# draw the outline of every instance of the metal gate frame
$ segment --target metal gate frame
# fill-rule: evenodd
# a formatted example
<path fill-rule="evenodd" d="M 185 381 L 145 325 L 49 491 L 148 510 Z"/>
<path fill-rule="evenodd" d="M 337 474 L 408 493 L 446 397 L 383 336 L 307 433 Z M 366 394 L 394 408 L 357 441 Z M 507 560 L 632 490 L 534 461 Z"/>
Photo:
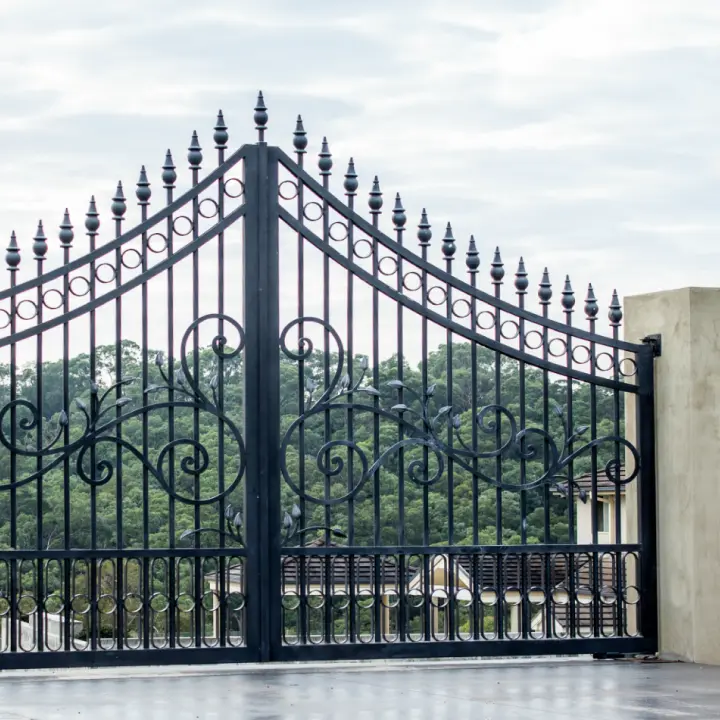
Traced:
<path fill-rule="evenodd" d="M 149 218 L 150 188 L 143 168 L 136 193 L 142 213 L 141 224 L 123 234 L 121 225 L 127 205 L 120 185 L 112 203 L 116 239 L 97 248 L 98 215 L 93 199 L 85 222 L 91 253 L 71 262 L 73 231 L 67 211 L 59 232 L 65 264 L 43 272 L 47 243 L 41 223 L 33 245 L 38 278 L 16 283 L 21 254 L 14 233 L 6 257 L 12 285 L 0 294 L 9 332 L 0 342 L 10 353 L 9 401 L 0 410 L 0 441 L 9 458 L 9 479 L 1 487 L 9 501 L 10 545 L 0 551 L 4 628 L 10 639 L 0 653 L 0 668 L 419 657 L 643 653 L 657 651 L 653 366 L 659 345 L 651 339 L 638 344 L 619 340 L 622 310 L 615 294 L 610 306 L 611 337 L 595 333 L 598 305 L 591 287 L 584 307 L 589 330 L 571 325 L 575 296 L 568 278 L 561 297 L 565 323 L 549 318 L 552 290 L 546 269 L 539 290 L 542 315 L 525 310 L 528 277 L 521 259 L 514 281 L 517 305 L 500 298 L 505 269 L 497 250 L 490 268 L 493 294 L 477 288 L 478 252 L 472 238 L 466 256 L 467 282 L 452 273 L 456 244 L 449 223 L 442 244 L 445 270 L 428 261 L 431 232 L 424 210 L 418 231 L 420 255 L 403 245 L 406 215 L 398 194 L 392 216 L 396 240 L 379 230 L 383 196 L 376 178 L 369 196 L 370 223 L 355 210 L 357 177 L 352 159 L 344 178 L 345 202 L 330 192 L 332 158 L 325 140 L 319 157 L 320 183 L 303 168 L 307 137 L 299 118 L 294 137 L 296 160 L 264 141 L 269 114 L 260 93 L 254 117 L 259 140 L 225 158 L 228 136 L 221 112 L 214 132 L 219 166 L 200 181 L 201 148 L 196 134 L 188 151 L 193 187 L 174 200 L 175 167 L 169 152 L 163 170 L 167 207 Z M 346 467 L 332 449 L 341 447 L 348 453 L 348 502 L 356 497 L 362 484 L 378 477 L 386 457 L 399 455 L 399 477 L 427 492 L 448 472 L 470 472 L 475 505 L 480 481 L 497 490 L 498 542 L 482 545 L 475 526 L 472 545 L 456 543 L 449 517 L 449 543 L 430 542 L 426 518 L 423 544 L 403 542 L 404 525 L 393 545 L 380 543 L 378 484 L 373 542 L 334 544 L 343 534 L 331 527 L 331 479 Z M 351 346 L 344 367 L 342 340 L 329 321 L 329 290 L 325 281 L 323 318 L 299 314 L 283 327 L 280 309 L 280 229 L 321 254 L 326 273 L 331 262 L 373 291 L 373 357 L 361 362 L 359 379 Z M 146 285 L 151 278 L 166 272 L 172 304 L 172 269 L 186 257 L 194 261 L 194 321 L 184 334 L 180 364 L 171 355 L 154 361 L 166 385 L 151 385 L 152 359 L 142 356 L 141 396 L 166 391 L 169 400 L 126 411 L 121 345 L 124 295 L 137 287 L 143 290 L 143 350 L 148 348 Z M 95 490 L 115 476 L 119 494 L 117 538 L 122 538 L 122 453 L 134 454 L 143 467 L 146 539 L 143 548 L 75 549 L 70 544 L 70 486 L 74 474 Z M 79 439 L 71 434 L 68 326 L 76 317 L 89 316 L 94 334 L 96 309 L 113 301 L 117 312 L 116 382 L 98 399 L 95 360 L 91 360 L 91 403 L 77 402 L 90 427 Z M 197 479 L 205 462 L 198 414 L 208 410 L 237 435 L 240 461 L 236 482 L 244 482 L 244 513 L 234 514 L 223 479 L 214 498 L 201 498 L 198 479 L 192 498 L 180 499 L 172 468 L 175 448 L 187 442 L 193 449 L 181 469 Z M 502 493 L 539 491 L 549 508 L 551 493 L 566 494 L 572 535 L 576 500 L 590 498 L 592 543 L 550 542 L 546 509 L 545 543 L 528 544 L 524 514 L 519 545 L 503 543 Z M 224 233 L 242 219 L 244 320 L 237 324 L 219 299 L 217 313 L 199 316 L 196 255 L 203 245 L 217 241 L 222 269 Z M 422 319 L 422 388 L 405 385 L 402 362 L 391 386 L 397 405 L 385 410 L 378 386 L 378 298 L 382 296 L 396 305 L 399 355 L 402 359 L 403 316 Z M 64 549 L 45 549 L 41 519 L 35 548 L 18 548 L 16 524 L 20 487 L 37 485 L 38 518 L 42 517 L 42 485 L 50 463 L 64 471 Z M 345 436 L 335 439 L 326 418 L 325 443 L 315 458 L 327 488 L 322 499 L 295 485 L 286 463 L 290 431 L 301 431 L 311 414 L 326 417 L 338 411 L 348 416 Z M 469 447 L 462 442 L 462 414 L 452 406 L 453 337 L 469 342 L 473 359 L 480 350 L 495 353 L 495 400 L 480 406 L 474 369 Z M 193 547 L 150 548 L 147 544 L 147 486 L 155 478 L 173 499 L 194 507 L 194 524 L 179 537 L 193 540 Z M 601 483 L 612 483 L 620 535 L 622 489 L 636 483 L 639 510 L 637 542 L 598 543 L 597 496 Z M 223 411 L 225 345 L 224 326 L 237 329 L 244 360 L 243 436 Z M 56 419 L 43 415 L 43 332 L 63 328 L 63 407 Z M 175 409 L 194 413 L 194 435 L 188 439 L 173 436 L 155 464 L 149 456 L 147 417 L 151 411 L 167 411 L 172 429 Z M 428 322 L 441 327 L 447 336 L 447 396 L 436 418 L 430 418 L 434 389 L 428 386 Z M 303 365 L 313 347 L 304 340 L 291 351 L 286 337 L 313 324 L 323 332 L 324 379 L 306 393 Z M 280 351 L 299 364 L 298 414 L 289 431 L 281 434 Z M 219 323 L 213 346 L 219 369 L 207 390 L 200 386 L 198 326 L 209 319 Z M 16 348 L 25 340 L 37 341 L 35 399 L 19 397 Z M 522 375 L 519 419 L 500 400 L 500 357 L 516 362 Z M 116 647 L 103 647 L 100 635 L 103 565 L 111 568 Z M 47 649 L 50 567 L 62 578 L 58 614 L 64 624 L 60 648 Z M 234 647 L 230 632 L 231 568 L 242 567 L 244 641 Z M 562 374 L 568 383 L 568 413 L 556 412 L 566 433 L 561 448 L 550 435 L 554 411 L 548 374 Z M 525 374 L 531 368 L 543 374 L 542 427 L 526 419 Z M 191 646 L 180 641 L 180 571 L 192 565 Z M 590 425 L 580 429 L 573 424 L 573 382 L 586 384 L 593 399 Z M 597 437 L 596 387 L 612 392 L 614 433 Z M 351 418 L 364 411 L 373 417 L 372 459 L 354 442 Z M 153 646 L 151 603 L 159 594 L 167 600 L 166 647 Z M 314 571 L 321 577 L 320 633 L 311 639 L 309 576 Z M 228 174 L 242 160 L 242 203 L 226 214 Z M 203 606 L 208 593 L 217 607 L 217 646 L 207 646 Z M 621 397 L 635 405 L 637 433 L 630 441 L 621 432 Z M 213 226 L 200 234 L 203 193 L 217 185 Z M 176 249 L 178 211 L 189 206 L 192 241 Z M 140 417 L 144 430 L 140 448 L 122 439 L 123 422 Z M 95 456 L 101 436 L 115 445 L 116 464 L 103 467 Z M 521 487 L 503 481 L 503 461 L 513 458 L 522 466 Z M 399 440 L 389 448 L 379 444 L 380 422 L 396 422 Z M 582 455 L 593 457 L 585 490 L 572 468 Z M 102 293 L 98 269 L 112 257 L 114 288 Z M 87 616 L 87 644 L 78 648 L 72 633 L 77 616 Z M 164 226 L 166 259 L 152 266 L 153 240 Z M 85 267 L 88 301 L 76 309 L 73 288 Z M 347 602 L 346 627 L 336 638 L 335 597 Z M 24 616 L 37 617 L 31 647 L 23 646 L 21 627 Z M 311 229 L 304 196 L 314 196 L 322 231 Z M 280 495 L 283 478 L 298 498 L 289 515 Z M 435 597 L 435 562 L 444 563 L 445 595 Z M 305 521 L 315 503 L 328 521 L 313 530 Z M 105 398 L 115 399 L 114 420 L 99 428 Z M 419 606 L 411 603 L 411 567 L 423 585 Z M 206 505 L 217 509 L 216 529 L 204 527 L 201 514 Z M 298 212 L 283 204 L 282 184 L 291 184 Z M 346 254 L 336 249 L 333 224 L 345 228 Z M 526 477 L 537 456 L 540 440 L 544 465 L 539 477 Z M 205 562 L 216 563 L 216 586 L 207 591 Z M 296 612 L 296 641 L 285 638 L 286 618 Z M 615 448 L 603 471 L 597 466 L 602 444 Z M 333 376 L 329 348 L 333 341 L 340 347 L 338 371 Z M 482 452 L 478 434 L 489 430 L 497 444 Z M 22 458 L 36 458 L 37 471 L 21 477 Z M 506 610 L 517 606 L 517 631 L 505 626 Z M 137 563 L 137 591 L 128 591 L 129 564 Z M 125 259 L 134 241 L 141 243 L 135 269 Z M 356 574 L 370 573 L 364 606 Z M 131 645 L 123 628 L 137 621 L 138 641 Z M 531 610 L 540 608 L 543 630 L 533 631 Z M 35 432 L 35 448 L 21 448 L 18 438 Z M 458 589 L 462 572 L 472 579 L 466 597 Z M 206 532 L 218 533 L 218 546 L 201 544 Z M 82 594 L 75 591 L 79 565 L 87 584 Z M 367 257 L 355 252 L 359 235 L 371 250 Z M 420 610 L 420 630 L 411 629 L 411 610 Z M 361 464 L 359 485 L 353 480 L 353 454 Z M 359 616 L 366 609 L 370 630 L 362 635 Z M 336 562 L 345 567 L 343 581 L 332 580 Z M 486 459 L 496 464 L 492 475 L 478 467 Z M 486 611 L 494 618 L 489 635 L 483 626 Z M 155 575 L 164 577 L 165 591 L 155 591 Z M 467 609 L 468 632 L 461 631 L 460 616 Z M 395 272 L 385 273 L 380 262 L 388 257 Z M 620 451 L 635 465 L 623 471 Z M 88 473 L 79 459 L 78 454 L 92 458 Z M 123 281 L 123 267 L 141 272 Z M 441 467 L 431 479 L 430 455 Z M 60 305 L 48 302 L 50 292 L 59 292 Z M 444 295 L 439 303 L 430 294 L 437 286 Z M 413 411 L 423 416 L 418 424 L 406 419 Z M 488 328 L 479 321 L 484 312 L 493 319 Z M 297 599 L 298 608 L 286 609 L 285 599 Z M 405 465 L 415 449 L 425 455 Z M 555 630 L 561 614 L 565 622 L 563 634 Z M 420 283 L 408 290 L 410 275 Z M 455 311 L 462 301 L 469 314 Z"/>

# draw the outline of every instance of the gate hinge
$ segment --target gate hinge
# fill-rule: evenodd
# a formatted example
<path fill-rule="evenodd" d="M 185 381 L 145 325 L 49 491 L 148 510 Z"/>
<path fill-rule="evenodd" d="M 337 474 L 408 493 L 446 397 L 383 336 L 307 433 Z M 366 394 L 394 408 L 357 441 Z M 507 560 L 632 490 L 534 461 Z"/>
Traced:
<path fill-rule="evenodd" d="M 647 336 L 642 339 L 642 343 L 650 345 L 652 348 L 652 353 L 654 358 L 660 357 L 662 353 L 662 347 L 661 334 L 653 334 Z"/>

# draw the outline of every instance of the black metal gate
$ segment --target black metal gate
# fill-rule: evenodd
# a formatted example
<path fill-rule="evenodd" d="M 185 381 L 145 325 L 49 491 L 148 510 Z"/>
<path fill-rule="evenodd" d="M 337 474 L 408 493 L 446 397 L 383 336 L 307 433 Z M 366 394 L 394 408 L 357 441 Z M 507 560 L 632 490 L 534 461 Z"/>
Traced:
<path fill-rule="evenodd" d="M 480 254 L 472 237 L 459 253 L 450 223 L 435 246 L 425 210 L 412 241 L 399 194 L 383 232 L 383 196 L 376 177 L 368 194 L 369 221 L 357 201 L 358 177 L 351 159 L 338 196 L 331 191 L 333 160 L 325 140 L 318 158 L 320 182 L 305 169 L 307 138 L 299 117 L 294 136 L 295 160 L 264 141 L 268 112 L 260 94 L 254 117 L 259 141 L 227 155 L 228 133 L 221 112 L 214 133 L 217 167 L 200 179 L 203 153 L 196 133 L 188 150 L 189 188 L 181 193 L 170 151 L 161 171 L 165 205 L 151 215 L 151 185 L 143 167 L 136 189 L 139 223 L 123 231 L 127 202 L 120 183 L 112 200 L 109 237 L 100 242 L 100 220 L 94 197 L 86 215 L 82 250 L 66 210 L 57 242 L 47 240 L 41 222 L 31 247 L 12 236 L 6 255 L 10 284 L 0 295 L 0 667 L 360 658 L 654 652 L 657 644 L 653 442 L 653 342 L 635 344 L 619 339 L 622 310 L 615 294 L 609 306 L 610 336 L 595 333 L 600 308 L 590 286 L 584 303 L 585 329 L 573 325 L 576 299 L 568 277 L 560 293 L 559 320 L 550 316 L 553 291 L 546 269 L 538 286 L 539 313 L 528 309 L 528 274 L 520 258 L 508 300 L 500 292 L 508 277 L 498 249 L 488 267 L 491 289 L 483 289 Z"/>

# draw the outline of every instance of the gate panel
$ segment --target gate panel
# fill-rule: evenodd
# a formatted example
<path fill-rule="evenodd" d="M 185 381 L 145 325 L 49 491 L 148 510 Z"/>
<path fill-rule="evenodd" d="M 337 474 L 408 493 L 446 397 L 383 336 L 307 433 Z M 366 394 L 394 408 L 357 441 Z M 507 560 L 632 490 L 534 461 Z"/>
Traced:
<path fill-rule="evenodd" d="M 333 158 L 324 140 L 318 157 L 319 182 L 305 167 L 307 136 L 300 120 L 294 134 L 295 160 L 265 142 L 268 114 L 260 95 L 254 117 L 259 142 L 227 155 L 228 133 L 221 113 L 213 133 L 218 166 L 201 179 L 203 152 L 195 133 L 188 149 L 188 188 L 181 192 L 170 152 L 161 171 L 166 205 L 151 215 L 151 186 L 144 168 L 137 184 L 138 224 L 123 232 L 128 203 L 120 184 L 112 201 L 109 238 L 102 237 L 94 198 L 84 220 L 88 244 L 81 253 L 68 212 L 60 225 L 58 250 L 39 227 L 31 247 L 12 236 L 6 257 L 10 281 L 0 301 L 0 667 L 411 657 L 654 652 L 657 647 L 653 393 L 653 345 L 621 340 L 622 307 L 614 294 L 608 308 L 609 332 L 601 334 L 600 306 L 590 285 L 581 310 L 568 277 L 557 294 L 545 269 L 534 295 L 522 258 L 511 278 L 497 248 L 487 259 L 474 240 L 460 244 L 448 223 L 438 243 L 424 209 L 415 233 L 408 232 L 406 210 L 397 194 L 388 220 L 379 179 L 368 184 L 367 209 L 358 200 L 359 179 L 351 159 L 338 196 L 333 189 Z"/>
<path fill-rule="evenodd" d="M 194 134 L 187 155 L 190 171 L 184 191 L 178 191 L 178 174 L 169 152 L 162 169 L 161 210 L 151 215 L 151 184 L 143 167 L 137 186 L 138 224 L 123 233 L 128 202 L 119 184 L 110 206 L 112 217 L 105 240 L 94 197 L 84 220 L 87 245 L 77 236 L 66 211 L 57 241 L 48 241 L 41 223 L 31 244 L 12 238 L 6 257 L 11 287 L 0 292 L 0 314 L 5 322 L 0 341 L 4 393 L 0 406 L 0 667 L 232 661 L 259 659 L 259 646 L 248 630 L 257 625 L 258 604 L 249 600 L 250 574 L 256 566 L 257 542 L 246 542 L 247 516 L 256 514 L 254 497 L 246 498 L 247 465 L 243 396 L 246 344 L 244 300 L 235 276 L 243 266 L 246 163 L 257 148 L 242 148 L 226 158 L 227 131 L 221 114 L 214 132 L 218 166 L 200 180 L 203 153 Z"/>
<path fill-rule="evenodd" d="M 597 335 L 599 305 L 590 286 L 583 308 L 587 329 L 574 325 L 576 298 L 568 277 L 560 295 L 561 321 L 551 318 L 553 289 L 546 269 L 538 288 L 539 314 L 528 311 L 528 274 L 521 259 L 513 279 L 514 304 L 502 298 L 507 271 L 497 248 L 489 267 L 490 289 L 481 290 L 479 251 L 472 237 L 462 258 L 449 223 L 439 244 L 440 263 L 430 262 L 432 231 L 424 209 L 417 230 L 417 253 L 406 238 L 407 215 L 397 194 L 391 216 L 394 238 L 381 232 L 383 196 L 376 177 L 368 195 L 369 222 L 356 207 L 357 175 L 352 160 L 343 179 L 344 202 L 330 192 L 332 157 L 324 141 L 319 157 L 320 183 L 303 168 L 306 140 L 301 124 L 295 136 L 296 162 L 279 152 L 280 244 L 281 276 L 294 278 L 298 293 L 295 302 L 281 294 L 282 479 L 282 642 L 279 659 L 325 659 L 358 657 L 650 652 L 656 646 L 652 407 L 652 347 L 620 340 L 622 310 L 616 294 L 607 309 L 611 335 Z M 625 410 L 628 398 L 638 411 L 639 439 L 625 437 Z M 640 516 L 627 517 L 628 493 L 640 485 Z"/>

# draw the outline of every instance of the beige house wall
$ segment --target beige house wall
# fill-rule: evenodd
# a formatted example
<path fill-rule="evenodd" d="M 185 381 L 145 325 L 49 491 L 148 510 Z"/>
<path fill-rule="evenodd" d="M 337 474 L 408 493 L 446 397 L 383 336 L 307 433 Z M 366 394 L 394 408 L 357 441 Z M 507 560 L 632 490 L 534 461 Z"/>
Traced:
<path fill-rule="evenodd" d="M 660 634 L 661 655 L 693 662 L 720 664 L 720 521 L 718 517 L 720 500 L 720 288 L 686 288 L 678 290 L 625 298 L 625 339 L 635 342 L 650 334 L 662 334 L 662 356 L 656 360 L 656 457 L 658 500 L 658 558 Z M 628 518 L 626 541 L 633 542 L 637 537 L 637 488 L 634 482 L 627 490 Z M 626 426 L 629 440 L 635 437 L 635 407 L 630 401 L 626 408 Z"/>
<path fill-rule="evenodd" d="M 582 502 L 578 497 L 575 504 L 576 510 L 576 535 L 578 544 L 592 544 L 593 540 L 592 533 L 592 515 L 593 511 L 592 494 L 587 492 L 587 502 Z M 598 493 L 599 499 L 608 504 L 609 524 L 607 532 L 598 532 L 598 544 L 614 544 L 616 535 L 615 498 L 613 494 Z M 626 507 L 624 494 L 621 498 L 621 528 L 627 528 Z"/>

